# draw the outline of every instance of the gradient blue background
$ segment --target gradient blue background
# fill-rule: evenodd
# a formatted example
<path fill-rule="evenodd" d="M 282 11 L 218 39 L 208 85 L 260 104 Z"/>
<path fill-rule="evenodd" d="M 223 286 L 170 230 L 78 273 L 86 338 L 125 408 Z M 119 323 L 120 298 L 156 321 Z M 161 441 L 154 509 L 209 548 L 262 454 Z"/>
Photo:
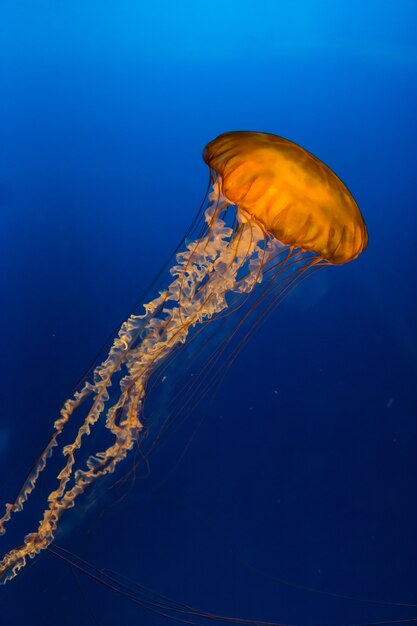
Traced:
<path fill-rule="evenodd" d="M 88 515 L 80 508 L 67 514 L 57 541 L 80 556 L 176 599 L 215 612 L 303 625 L 335 625 L 417 618 L 417 608 L 379 606 L 331 597 L 331 593 L 378 601 L 417 602 L 417 460 L 416 212 L 417 4 L 413 1 L 188 1 L 0 1 L 0 256 L 1 329 L 0 502 L 10 501 L 46 438 L 63 401 L 108 334 L 124 318 L 139 295 L 160 268 L 195 215 L 207 184 L 207 170 L 201 158 L 202 147 L 219 133 L 234 129 L 265 130 L 297 141 L 332 166 L 349 186 L 363 211 L 370 234 L 369 248 L 354 264 L 321 272 L 276 310 L 236 361 L 180 466 L 174 464 L 189 440 L 187 433 L 177 433 L 151 461 L 151 475 L 139 478 L 120 506 L 107 497 Z M 65 625 L 163 624 L 112 592 L 71 571 L 67 565 L 46 554 L 0 591 L 0 620 L 10 625 Z M 9 537 L 1 538 L 1 552 L 14 537 L 12 524 Z M 311 587 L 324 593 L 310 592 L 297 586 Z"/>

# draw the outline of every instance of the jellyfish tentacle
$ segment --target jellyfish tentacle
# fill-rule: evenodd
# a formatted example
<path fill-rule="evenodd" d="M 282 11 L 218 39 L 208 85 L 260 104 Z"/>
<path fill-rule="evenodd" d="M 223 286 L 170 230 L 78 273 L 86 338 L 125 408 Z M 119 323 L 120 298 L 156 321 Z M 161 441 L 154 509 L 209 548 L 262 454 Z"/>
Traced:
<path fill-rule="evenodd" d="M 237 275 L 239 270 L 264 236 L 262 229 L 258 229 L 258 237 L 253 237 L 253 222 L 242 222 L 238 237 L 218 218 L 207 235 L 199 261 L 195 262 L 196 248 L 190 244 L 188 252 L 177 254 L 177 265 L 170 271 L 176 278 L 167 291 L 162 293 L 145 307 L 145 316 L 132 316 L 122 327 L 105 362 L 94 371 L 94 384 L 86 382 L 81 390 L 70 400 L 65 403 L 58 425 L 61 429 L 86 397 L 95 396 L 94 402 L 73 443 L 65 447 L 63 451 L 68 460 L 58 476 L 59 486 L 49 497 L 49 508 L 45 513 L 37 533 L 27 536 L 24 546 L 8 554 L 9 559 L 2 564 L 10 568 L 11 561 L 17 563 L 12 569 L 13 576 L 24 565 L 26 555 L 32 556 L 48 545 L 53 536 L 60 515 L 73 505 L 75 499 L 90 484 L 100 476 L 113 471 L 118 462 L 122 460 L 133 446 L 141 427 L 138 417 L 144 392 L 144 385 L 137 382 L 139 378 L 150 377 L 158 364 L 176 344 L 184 342 L 190 327 L 213 316 L 227 307 L 226 295 L 233 291 L 240 293 L 251 291 L 254 285 L 259 279 L 259 274 L 249 273 L 237 282 Z M 80 449 L 84 436 L 89 435 L 92 427 L 100 418 L 109 399 L 108 391 L 113 374 L 121 368 L 124 363 L 129 373 L 120 383 L 122 392 L 117 403 L 108 409 L 106 425 L 116 438 L 116 442 L 105 451 L 88 457 L 86 470 L 77 470 L 74 475 L 75 483 L 71 489 L 66 488 L 72 476 L 76 451 Z M 128 427 L 116 426 L 115 419 L 118 409 L 123 406 L 126 414 Z M 137 337 L 138 331 L 148 331 L 137 348 L 126 351 L 126 347 L 132 344 Z M 259 249 L 251 261 L 252 265 L 256 264 L 256 259 L 265 257 L 265 249 Z M 209 270 L 209 279 L 205 284 L 204 295 L 198 292 L 198 286 L 207 275 Z M 178 308 L 164 309 L 163 304 L 170 300 L 178 302 Z M 162 320 L 155 317 L 156 311 L 160 311 L 168 317 Z M 212 221 L 213 207 L 207 211 L 206 221 Z M 189 319 L 179 321 L 180 313 L 187 313 Z M 225 247 L 223 242 L 228 239 L 230 244 Z M 243 252 L 238 249 L 244 241 Z M 188 278 L 184 289 L 184 275 Z M 149 317 L 148 322 L 144 323 L 143 317 Z M 214 211 L 219 207 L 217 199 Z M 190 267 L 190 256 L 193 260 Z"/>
<path fill-rule="evenodd" d="M 67 461 L 58 476 L 58 487 L 48 496 L 48 505 L 36 531 L 26 536 L 23 545 L 10 551 L 0 563 L 0 576 L 10 579 L 24 566 L 28 557 L 32 558 L 52 542 L 61 515 L 74 505 L 75 499 L 98 478 L 113 472 L 134 445 L 142 429 L 140 417 L 147 382 L 171 352 L 185 342 L 192 327 L 208 321 L 228 307 L 227 296 L 232 293 L 244 294 L 250 292 L 259 280 L 266 251 L 260 244 L 264 242 L 264 231 L 250 220 L 242 220 L 236 233 L 218 217 L 213 221 L 213 216 L 218 210 L 217 193 L 206 213 L 206 222 L 210 225 L 207 234 L 197 242 L 188 245 L 186 250 L 177 254 L 176 263 L 170 271 L 174 279 L 166 290 L 145 306 L 145 315 L 131 316 L 122 326 L 104 363 L 94 370 L 92 382 L 88 381 L 64 406 L 55 426 L 60 432 L 78 407 L 88 398 L 94 397 L 93 403 L 73 442 L 62 449 Z M 114 437 L 114 442 L 106 450 L 89 455 L 84 468 L 75 470 L 76 454 L 82 447 L 83 440 L 103 415 L 107 415 L 105 425 Z M 116 402 L 108 406 L 113 376 L 123 368 L 127 371 L 120 381 L 120 393 Z M 248 259 L 257 272 L 249 271 L 242 277 L 237 275 Z M 118 421 L 119 410 L 123 413 Z"/>

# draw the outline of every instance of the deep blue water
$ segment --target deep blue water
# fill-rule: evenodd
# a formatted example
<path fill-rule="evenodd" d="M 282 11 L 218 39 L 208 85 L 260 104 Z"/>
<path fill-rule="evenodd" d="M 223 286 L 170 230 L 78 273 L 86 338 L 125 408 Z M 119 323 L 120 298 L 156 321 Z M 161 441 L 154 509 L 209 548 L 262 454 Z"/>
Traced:
<path fill-rule="evenodd" d="M 368 250 L 354 263 L 321 271 L 277 308 L 240 354 L 216 395 L 202 409 L 208 414 L 195 433 L 199 409 L 159 447 L 134 481 L 103 494 L 92 508 L 87 498 L 65 516 L 56 542 L 86 560 L 174 599 L 212 612 L 300 625 L 335 625 L 417 619 L 417 460 L 416 206 L 417 4 L 413 1 L 188 1 L 0 1 L 0 231 L 1 323 L 0 504 L 11 500 L 48 437 L 62 403 L 110 333 L 117 327 L 172 252 L 195 215 L 206 188 L 208 171 L 200 155 L 205 144 L 223 131 L 239 129 L 262 130 L 293 139 L 328 163 L 349 186 L 364 214 L 370 237 Z M 163 617 L 152 615 L 46 553 L 0 591 L 0 619 L 9 625 L 65 625 L 164 624 Z M 1 554 L 34 525 L 17 518 L 0 542 Z M 377 603 L 416 603 L 408 608 Z M 50 482 L 40 483 L 39 502 Z M 159 413 L 163 415 L 165 398 L 161 391 Z"/>

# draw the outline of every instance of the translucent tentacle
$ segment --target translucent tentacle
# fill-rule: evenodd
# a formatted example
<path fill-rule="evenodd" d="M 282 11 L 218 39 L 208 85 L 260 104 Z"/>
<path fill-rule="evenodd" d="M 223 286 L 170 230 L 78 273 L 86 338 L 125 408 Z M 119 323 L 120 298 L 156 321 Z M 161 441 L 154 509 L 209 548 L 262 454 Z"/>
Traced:
<path fill-rule="evenodd" d="M 112 472 L 134 446 L 143 427 L 140 418 L 147 384 L 150 378 L 176 347 L 185 342 L 191 329 L 227 309 L 229 294 L 248 294 L 262 278 L 262 269 L 272 248 L 265 250 L 265 233 L 261 227 L 240 213 L 237 229 L 230 228 L 217 215 L 228 206 L 215 186 L 205 217 L 209 227 L 203 237 L 187 245 L 186 250 L 176 255 L 176 263 L 170 270 L 173 279 L 168 288 L 147 304 L 143 315 L 133 315 L 122 325 L 105 361 L 94 370 L 92 380 L 88 381 L 67 401 L 54 425 L 55 433 L 21 491 L 14 505 L 6 504 L 6 513 L 0 520 L 0 530 L 10 518 L 12 513 L 22 509 L 57 442 L 57 438 L 77 408 L 88 398 L 92 404 L 72 443 L 64 447 L 62 452 L 67 461 L 58 476 L 58 487 L 48 496 L 48 505 L 39 524 L 37 531 L 26 536 L 22 545 L 8 552 L 0 563 L 0 576 L 5 580 L 12 578 L 26 563 L 28 557 L 32 558 L 52 542 L 61 515 L 74 505 L 76 498 L 97 479 Z M 91 429 L 101 418 L 105 418 L 105 426 L 114 437 L 114 442 L 106 449 L 90 455 L 84 468 L 75 470 L 76 454 L 82 447 L 83 439 L 91 434 Z M 123 373 L 116 398 L 112 400 L 109 392 L 115 376 L 121 369 Z M 241 271 L 246 263 L 247 267 L 241 276 Z"/>

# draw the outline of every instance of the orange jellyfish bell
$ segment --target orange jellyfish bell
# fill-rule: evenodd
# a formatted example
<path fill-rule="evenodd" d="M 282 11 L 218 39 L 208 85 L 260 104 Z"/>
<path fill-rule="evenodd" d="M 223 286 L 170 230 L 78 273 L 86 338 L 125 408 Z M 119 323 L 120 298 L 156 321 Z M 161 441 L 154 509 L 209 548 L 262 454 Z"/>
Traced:
<path fill-rule="evenodd" d="M 258 220 L 273 236 L 284 244 L 317 253 L 320 257 L 334 264 L 344 264 L 358 257 L 365 248 L 368 240 L 367 229 L 360 211 L 349 190 L 330 168 L 302 147 L 290 141 L 272 134 L 246 131 L 236 131 L 222 134 L 208 144 L 203 153 L 203 158 L 220 180 L 222 193 L 229 202 Z"/>

